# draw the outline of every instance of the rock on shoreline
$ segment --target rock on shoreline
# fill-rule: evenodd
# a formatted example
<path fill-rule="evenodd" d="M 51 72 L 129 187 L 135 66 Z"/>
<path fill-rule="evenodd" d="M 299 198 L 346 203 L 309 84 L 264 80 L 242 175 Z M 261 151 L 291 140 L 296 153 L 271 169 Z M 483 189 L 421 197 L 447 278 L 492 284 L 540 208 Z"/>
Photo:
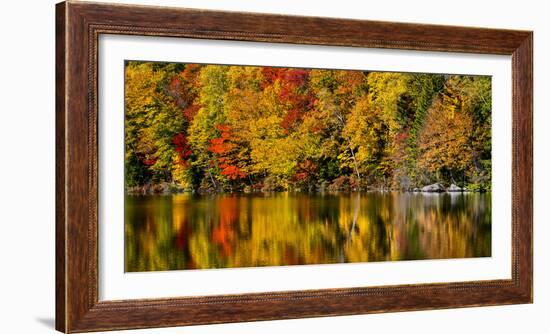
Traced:
<path fill-rule="evenodd" d="M 435 184 L 428 185 L 421 188 L 421 192 L 464 192 L 465 190 L 466 189 L 460 187 L 455 184 L 451 184 L 448 188 L 445 188 L 442 184 L 438 183 L 433 183 Z"/>
<path fill-rule="evenodd" d="M 464 190 L 464 189 L 454 184 L 450 184 L 452 185 L 448 187 L 450 188 L 447 188 L 447 192 L 463 192 Z"/>
<path fill-rule="evenodd" d="M 393 191 L 425 193 L 442 193 L 447 192 L 451 193 L 466 192 L 484 192 L 484 190 L 473 190 L 460 187 L 455 184 L 451 184 L 448 188 L 438 182 L 420 188 L 416 187 L 411 189 L 371 188 L 356 188 L 348 184 L 338 185 L 338 187 L 324 185 L 320 187 L 311 187 L 305 190 L 301 188 L 297 188 L 289 190 L 276 189 L 267 191 L 262 188 L 258 188 L 246 187 L 241 190 L 232 191 L 205 191 L 182 188 L 176 185 L 164 182 L 166 183 L 150 184 L 126 188 L 126 193 L 131 195 L 166 194 L 172 194 L 184 192 L 211 193 L 265 193 L 285 191 L 298 192 L 315 192 L 319 193 L 330 192 L 369 192 L 376 191 L 380 192 Z"/>
<path fill-rule="evenodd" d="M 421 191 L 424 192 L 443 192 L 446 190 L 444 186 L 439 183 L 433 183 L 435 184 L 428 185 L 421 188 Z"/>

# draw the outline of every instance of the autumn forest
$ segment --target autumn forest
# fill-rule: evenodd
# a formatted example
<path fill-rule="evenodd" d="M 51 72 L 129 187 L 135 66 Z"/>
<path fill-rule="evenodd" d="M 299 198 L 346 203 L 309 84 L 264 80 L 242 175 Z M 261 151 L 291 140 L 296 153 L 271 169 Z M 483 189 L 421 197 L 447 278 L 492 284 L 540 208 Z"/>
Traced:
<path fill-rule="evenodd" d="M 491 189 L 491 77 L 481 76 L 380 72 L 340 70 L 214 65 L 128 61 L 125 65 L 125 185 L 128 193 L 169 193 L 187 191 L 210 193 L 297 191 L 346 191 L 391 190 L 411 191 L 436 182 L 447 186 L 454 184 L 467 190 L 486 191 Z"/>

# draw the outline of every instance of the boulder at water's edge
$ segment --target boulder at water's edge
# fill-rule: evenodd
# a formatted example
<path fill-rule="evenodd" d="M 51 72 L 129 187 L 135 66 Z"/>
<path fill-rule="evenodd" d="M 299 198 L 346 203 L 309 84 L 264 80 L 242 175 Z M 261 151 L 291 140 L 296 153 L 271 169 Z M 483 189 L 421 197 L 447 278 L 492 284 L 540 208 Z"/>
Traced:
<path fill-rule="evenodd" d="M 421 188 L 421 191 L 424 192 L 443 192 L 445 191 L 445 187 L 439 183 L 433 183 L 435 184 L 428 185 Z"/>
<path fill-rule="evenodd" d="M 449 192 L 462 192 L 463 190 L 464 189 L 454 184 L 450 184 L 452 185 L 446 190 Z"/>

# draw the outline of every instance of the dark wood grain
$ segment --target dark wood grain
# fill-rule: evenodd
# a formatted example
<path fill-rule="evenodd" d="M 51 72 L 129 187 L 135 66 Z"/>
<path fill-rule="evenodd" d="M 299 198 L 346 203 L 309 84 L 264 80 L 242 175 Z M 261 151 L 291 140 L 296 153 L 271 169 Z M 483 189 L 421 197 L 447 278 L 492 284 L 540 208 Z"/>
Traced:
<path fill-rule="evenodd" d="M 513 242 L 513 276 L 516 280 L 518 289 L 532 302 L 533 268 L 533 156 L 533 37 L 531 32 L 512 54 L 512 81 L 513 87 L 512 98 L 513 102 L 512 111 L 512 128 L 513 134 L 512 153 L 512 216 L 513 232 L 512 236 Z"/>
<path fill-rule="evenodd" d="M 59 331 L 74 332 L 276 319 L 492 305 L 497 305 L 532 302 L 532 158 L 532 32 L 521 31 L 321 18 L 242 13 L 74 2 L 64 2 L 56 6 L 56 246 L 56 327 Z M 512 279 L 504 280 L 299 291 L 217 296 L 117 301 L 98 301 L 97 214 L 98 208 L 97 159 L 97 43 L 100 34 L 118 34 L 235 40 L 432 51 L 512 55 L 513 115 L 512 208 L 508 208 L 512 213 Z"/>
<path fill-rule="evenodd" d="M 67 282 L 65 275 L 66 254 L 65 253 L 66 245 L 65 194 L 65 185 L 66 181 L 65 174 L 65 112 L 66 108 L 65 104 L 66 100 L 65 65 L 65 54 L 66 44 L 65 42 L 66 30 L 65 12 L 66 8 L 65 3 L 61 3 L 56 8 L 56 170 L 56 263 L 56 314 L 55 323 L 56 329 L 63 331 L 66 327 L 65 297 L 66 293 L 65 289 Z"/>

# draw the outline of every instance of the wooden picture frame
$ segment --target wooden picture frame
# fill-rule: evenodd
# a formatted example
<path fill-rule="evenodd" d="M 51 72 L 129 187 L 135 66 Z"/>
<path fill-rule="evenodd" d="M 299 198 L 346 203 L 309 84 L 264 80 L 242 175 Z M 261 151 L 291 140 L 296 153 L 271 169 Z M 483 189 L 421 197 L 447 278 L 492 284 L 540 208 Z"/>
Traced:
<path fill-rule="evenodd" d="M 532 217 L 533 157 L 532 117 L 533 113 L 533 34 L 529 31 L 505 30 L 309 17 L 213 11 L 190 9 L 103 4 L 67 1 L 56 6 L 56 329 L 65 332 L 78 332 L 264 320 L 495 305 L 531 303 L 533 299 Z M 307 44 L 354 47 L 512 55 L 512 208 L 500 208 L 512 211 L 512 278 L 499 280 L 351 288 L 175 298 L 113 301 L 98 301 L 98 153 L 97 92 L 98 37 L 102 34 L 184 37 L 189 38 Z"/>

